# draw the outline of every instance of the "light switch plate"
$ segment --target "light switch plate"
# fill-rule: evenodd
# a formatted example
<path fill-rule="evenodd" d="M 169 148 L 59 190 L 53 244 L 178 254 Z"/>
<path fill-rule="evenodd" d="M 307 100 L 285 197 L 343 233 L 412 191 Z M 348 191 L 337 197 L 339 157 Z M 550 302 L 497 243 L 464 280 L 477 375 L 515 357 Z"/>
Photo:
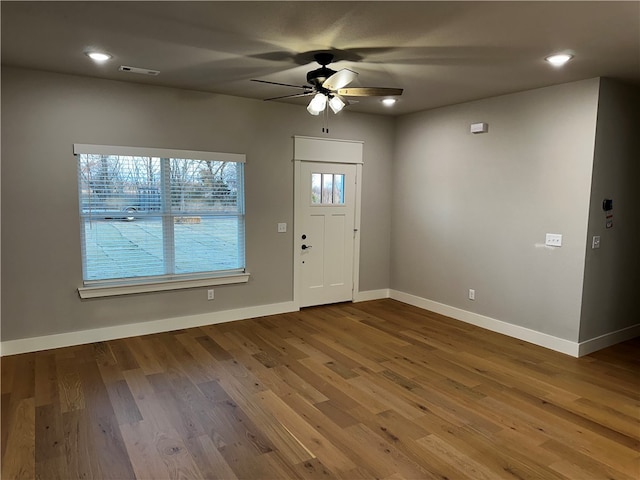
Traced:
<path fill-rule="evenodd" d="M 593 236 L 592 241 L 592 249 L 596 249 L 600 248 L 600 236 Z"/>
<path fill-rule="evenodd" d="M 286 233 L 287 231 L 287 224 L 285 223 L 278 223 L 277 225 L 277 229 L 278 233 Z"/>
<path fill-rule="evenodd" d="M 562 245 L 562 235 L 560 234 L 553 234 L 547 233 L 546 236 L 545 245 L 550 246 L 557 247 L 561 247 Z"/>

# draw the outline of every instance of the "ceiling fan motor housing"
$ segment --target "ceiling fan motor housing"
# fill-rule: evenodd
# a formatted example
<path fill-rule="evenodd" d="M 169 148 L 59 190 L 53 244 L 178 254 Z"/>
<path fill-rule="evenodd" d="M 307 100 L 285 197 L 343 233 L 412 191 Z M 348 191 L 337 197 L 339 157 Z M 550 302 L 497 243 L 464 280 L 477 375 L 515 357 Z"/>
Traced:
<path fill-rule="evenodd" d="M 325 66 L 308 72 L 306 77 L 308 83 L 314 86 L 320 90 L 324 81 L 332 75 L 337 72 Z"/>
<path fill-rule="evenodd" d="M 322 83 L 328 78 L 337 72 L 327 67 L 327 65 L 333 61 L 334 55 L 329 52 L 316 52 L 314 56 L 315 61 L 321 65 L 321 68 L 313 70 L 307 73 L 307 82 L 317 88 L 321 93 L 328 93 L 323 91 Z"/>

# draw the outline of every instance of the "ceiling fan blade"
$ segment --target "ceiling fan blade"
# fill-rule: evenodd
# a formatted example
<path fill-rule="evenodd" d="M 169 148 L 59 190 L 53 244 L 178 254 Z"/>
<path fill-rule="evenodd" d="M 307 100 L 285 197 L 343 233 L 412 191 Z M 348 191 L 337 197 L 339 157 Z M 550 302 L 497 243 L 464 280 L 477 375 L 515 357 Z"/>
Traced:
<path fill-rule="evenodd" d="M 340 89 L 344 87 L 350 83 L 358 76 L 357 72 L 347 69 L 342 69 L 329 77 L 323 82 L 322 87 L 332 91 Z"/>
<path fill-rule="evenodd" d="M 312 87 L 303 85 L 302 86 L 276 82 L 261 80 L 255 79 L 251 79 L 251 81 L 262 83 L 291 87 L 296 88 L 301 88 L 307 90 L 312 90 Z"/>
<path fill-rule="evenodd" d="M 357 87 L 355 88 L 344 88 L 338 89 L 336 93 L 342 96 L 355 96 L 359 97 L 374 96 L 395 96 L 402 95 L 404 89 L 398 88 L 367 87 Z"/>
<path fill-rule="evenodd" d="M 307 92 L 296 94 L 287 95 L 275 97 L 264 99 L 264 101 L 268 101 L 281 99 L 290 98 L 300 97 L 307 96 L 315 94 L 316 93 L 312 91 L 308 91 L 310 92 Z"/>

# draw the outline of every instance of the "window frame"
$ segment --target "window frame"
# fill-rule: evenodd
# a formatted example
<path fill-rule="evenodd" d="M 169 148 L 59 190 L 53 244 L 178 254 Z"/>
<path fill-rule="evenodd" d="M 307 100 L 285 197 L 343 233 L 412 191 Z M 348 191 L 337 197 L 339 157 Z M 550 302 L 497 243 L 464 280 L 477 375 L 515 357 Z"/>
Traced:
<path fill-rule="evenodd" d="M 250 275 L 245 268 L 236 270 L 212 272 L 202 272 L 180 275 L 166 275 L 146 277 L 135 277 L 120 279 L 83 280 L 83 285 L 77 289 L 79 294 L 82 299 L 132 294 L 165 291 L 230 284 L 248 283 Z M 241 154 L 143 147 L 111 146 L 107 145 L 73 144 L 73 150 L 74 156 L 83 154 L 149 157 L 231 162 L 246 164 L 246 154 Z M 244 177 L 243 180 L 243 194 L 240 200 L 244 206 Z M 82 263 L 87 262 L 83 251 L 82 256 Z"/>

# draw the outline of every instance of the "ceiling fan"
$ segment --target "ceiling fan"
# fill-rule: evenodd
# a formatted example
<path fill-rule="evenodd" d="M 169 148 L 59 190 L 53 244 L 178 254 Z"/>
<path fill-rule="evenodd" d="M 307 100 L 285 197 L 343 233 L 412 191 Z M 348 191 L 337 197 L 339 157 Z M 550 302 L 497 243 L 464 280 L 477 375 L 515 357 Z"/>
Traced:
<path fill-rule="evenodd" d="M 344 88 L 357 77 L 358 73 L 347 68 L 336 71 L 327 67 L 334 59 L 334 54 L 327 52 L 314 53 L 314 58 L 322 67 L 308 72 L 306 76 L 308 85 L 296 85 L 255 79 L 251 81 L 303 89 L 300 93 L 268 98 L 265 101 L 314 95 L 307 108 L 312 115 L 318 115 L 326 109 L 327 103 L 334 113 L 341 111 L 350 102 L 344 97 L 398 96 L 403 93 L 403 89 L 399 88 L 367 87 Z"/>

